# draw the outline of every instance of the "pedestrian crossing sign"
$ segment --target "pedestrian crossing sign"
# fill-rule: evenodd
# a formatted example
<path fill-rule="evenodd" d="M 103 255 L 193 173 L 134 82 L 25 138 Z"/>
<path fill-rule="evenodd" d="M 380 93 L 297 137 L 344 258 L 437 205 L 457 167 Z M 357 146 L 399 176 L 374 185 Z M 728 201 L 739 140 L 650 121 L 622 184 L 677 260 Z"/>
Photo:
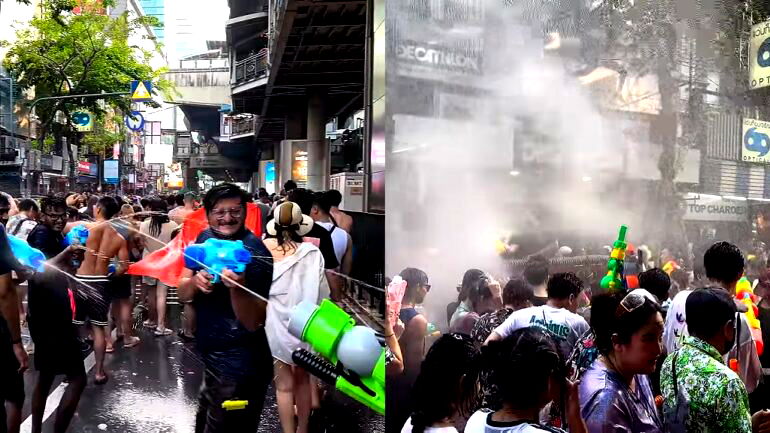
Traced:
<path fill-rule="evenodd" d="M 135 80 L 131 82 L 131 100 L 135 102 L 152 101 L 151 89 L 152 91 L 152 83 L 149 81 L 143 81 Z"/>

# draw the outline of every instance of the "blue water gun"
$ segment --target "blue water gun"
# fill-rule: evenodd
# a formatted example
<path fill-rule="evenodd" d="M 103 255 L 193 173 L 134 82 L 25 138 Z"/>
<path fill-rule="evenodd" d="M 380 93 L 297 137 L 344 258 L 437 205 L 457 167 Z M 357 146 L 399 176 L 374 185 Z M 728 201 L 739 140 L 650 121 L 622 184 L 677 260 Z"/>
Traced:
<path fill-rule="evenodd" d="M 44 272 L 44 263 L 46 260 L 46 256 L 38 249 L 32 247 L 25 241 L 13 235 L 7 235 L 10 248 L 14 256 L 19 263 L 24 266 L 32 269 L 38 272 Z"/>
<path fill-rule="evenodd" d="M 250 251 L 246 249 L 242 241 L 234 241 L 211 238 L 200 244 L 195 244 L 187 246 L 184 251 L 185 261 L 185 267 L 194 271 L 205 269 L 213 276 L 212 283 L 218 283 L 220 280 L 220 274 L 224 269 L 228 269 L 236 273 L 244 272 L 247 264 L 251 263 L 252 257 Z"/>
<path fill-rule="evenodd" d="M 83 224 L 72 227 L 65 237 L 64 242 L 65 246 L 76 245 L 80 245 L 85 246 L 87 239 L 89 235 L 89 231 L 87 227 Z"/>

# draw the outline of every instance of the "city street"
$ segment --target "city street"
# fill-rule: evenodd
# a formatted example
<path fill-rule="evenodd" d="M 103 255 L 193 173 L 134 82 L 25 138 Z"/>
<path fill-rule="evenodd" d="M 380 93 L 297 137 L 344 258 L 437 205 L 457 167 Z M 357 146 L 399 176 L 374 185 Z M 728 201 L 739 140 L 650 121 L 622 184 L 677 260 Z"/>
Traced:
<path fill-rule="evenodd" d="M 198 392 L 202 381 L 203 365 L 197 355 L 193 344 L 184 344 L 177 336 L 155 337 L 151 332 L 145 331 L 140 334 L 143 343 L 128 350 L 118 344 L 114 353 L 107 355 L 106 368 L 112 374 L 108 383 L 101 386 L 93 384 L 93 372 L 89 371 L 89 381 L 69 431 L 86 433 L 97 432 L 125 432 L 160 433 L 193 432 Z M 326 432 L 384 431 L 384 417 L 377 415 L 358 403 L 332 390 L 323 401 L 322 410 L 311 418 L 311 432 Z M 266 396 L 259 432 L 280 432 L 274 387 L 271 385 Z M 51 431 L 54 417 L 53 413 L 66 385 L 58 377 L 52 388 L 46 409 L 43 432 Z M 29 432 L 31 427 L 30 410 L 30 399 L 26 398 L 21 432 Z M 31 397 L 36 373 L 32 368 L 25 375 L 25 393 Z M 86 370 L 93 368 L 93 355 L 89 354 L 85 361 Z M 30 365 L 34 360 L 34 354 L 30 359 Z"/>

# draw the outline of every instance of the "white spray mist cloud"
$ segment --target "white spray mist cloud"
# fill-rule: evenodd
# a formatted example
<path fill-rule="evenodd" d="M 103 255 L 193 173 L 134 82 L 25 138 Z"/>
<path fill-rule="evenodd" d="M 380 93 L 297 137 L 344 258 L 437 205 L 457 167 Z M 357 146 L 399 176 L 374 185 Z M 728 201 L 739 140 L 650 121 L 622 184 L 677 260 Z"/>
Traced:
<path fill-rule="evenodd" d="M 610 245 L 621 222 L 633 226 L 640 218 L 632 212 L 613 206 L 613 198 L 602 194 L 614 179 L 603 177 L 603 168 L 622 165 L 620 150 L 604 132 L 608 125 L 576 77 L 567 75 L 560 60 L 544 56 L 542 29 L 528 26 L 517 9 L 492 0 L 483 1 L 483 18 L 468 26 L 462 19 L 442 21 L 438 24 L 416 19 L 409 0 L 388 1 L 389 57 L 397 50 L 406 51 L 405 45 L 442 46 L 444 51 L 463 51 L 483 57 L 480 74 L 451 74 L 443 70 L 410 65 L 401 57 L 389 65 L 387 103 L 390 123 L 387 163 L 386 273 L 391 276 L 410 266 L 426 270 L 433 288 L 424 305 L 432 322 L 444 326 L 446 318 L 445 305 L 457 297 L 456 288 L 467 268 L 479 268 L 505 278 L 505 265 L 495 252 L 495 240 L 505 233 L 528 234 L 549 230 L 600 236 Z M 541 156 L 545 164 L 538 168 L 521 160 L 514 163 L 514 146 L 532 150 Z M 517 176 L 510 175 L 513 169 L 521 173 Z M 526 128 L 531 134 L 518 133 Z"/>

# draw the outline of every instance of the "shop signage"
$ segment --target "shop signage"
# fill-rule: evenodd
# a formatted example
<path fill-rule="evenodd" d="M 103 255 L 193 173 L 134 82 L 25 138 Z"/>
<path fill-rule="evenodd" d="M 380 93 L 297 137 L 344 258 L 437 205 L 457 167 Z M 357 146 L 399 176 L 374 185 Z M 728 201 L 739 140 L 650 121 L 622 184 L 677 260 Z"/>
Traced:
<path fill-rule="evenodd" d="M 478 56 L 471 52 L 464 52 L 446 47 L 436 45 L 432 45 L 410 41 L 402 41 L 396 48 L 396 57 L 407 62 L 428 65 L 440 69 L 445 69 L 463 72 L 480 72 L 480 60 Z"/>
<path fill-rule="evenodd" d="M 82 175 L 97 176 L 98 172 L 98 166 L 92 163 L 84 161 L 78 161 L 78 173 Z"/>
<path fill-rule="evenodd" d="M 742 137 L 742 144 L 741 159 L 747 162 L 770 163 L 770 122 L 747 118 L 744 118 L 743 122 Z"/>
<path fill-rule="evenodd" d="M 761 88 L 770 85 L 770 21 L 766 21 L 752 26 L 751 35 L 749 43 L 749 81 L 751 89 Z"/>
<path fill-rule="evenodd" d="M 104 182 L 110 184 L 119 184 L 119 173 L 118 175 L 119 167 L 119 160 L 104 160 Z"/>
<path fill-rule="evenodd" d="M 685 200 L 685 212 L 684 219 L 691 221 L 714 221 L 737 222 L 747 222 L 749 217 L 748 201 L 734 200 L 727 199 L 717 196 L 710 196 L 695 194 L 689 194 Z"/>

